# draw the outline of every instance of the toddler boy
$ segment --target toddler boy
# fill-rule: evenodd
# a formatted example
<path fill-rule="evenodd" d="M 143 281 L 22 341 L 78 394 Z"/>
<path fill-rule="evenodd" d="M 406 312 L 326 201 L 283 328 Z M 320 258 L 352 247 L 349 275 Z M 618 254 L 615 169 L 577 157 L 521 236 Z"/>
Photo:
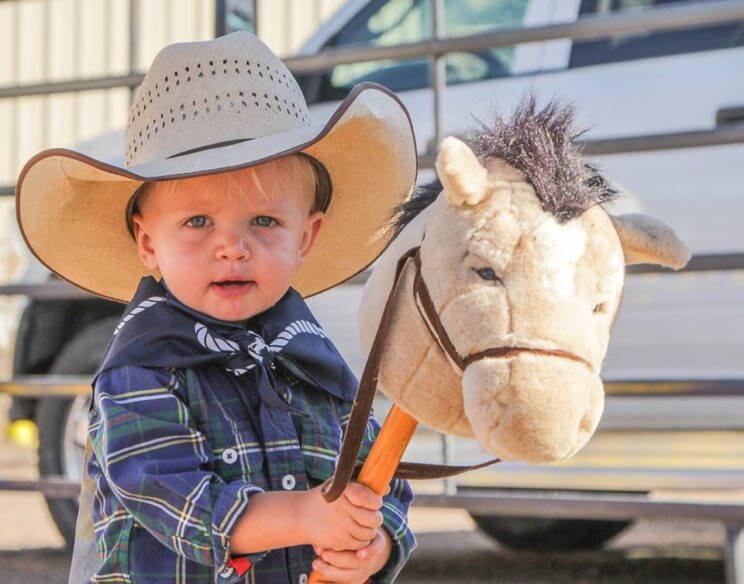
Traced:
<path fill-rule="evenodd" d="M 370 84 L 356 88 L 322 127 L 312 127 L 296 82 L 278 59 L 253 34 L 235 33 L 210 42 L 173 44 L 159 54 L 138 91 L 127 126 L 127 168 L 118 168 L 71 152 L 47 151 L 26 164 L 17 187 L 19 222 L 33 252 L 59 275 L 102 296 L 129 302 L 94 378 L 84 481 L 70 582 L 305 582 L 312 568 L 327 582 L 393 582 L 417 543 L 405 520 L 412 493 L 407 481 L 394 479 L 384 498 L 355 482 L 334 503 L 325 503 L 318 486 L 331 475 L 359 383 L 302 298 L 328 288 L 368 266 L 387 244 L 379 231 L 392 207 L 409 195 L 415 174 L 415 147 L 405 109 L 386 89 Z M 77 228 L 66 241 L 64 225 L 54 236 L 66 246 L 67 261 L 56 255 L 39 224 L 74 216 Z M 367 455 L 380 425 L 370 416 L 360 459 Z M 84 547 L 91 518 L 98 553 L 95 557 Z"/>

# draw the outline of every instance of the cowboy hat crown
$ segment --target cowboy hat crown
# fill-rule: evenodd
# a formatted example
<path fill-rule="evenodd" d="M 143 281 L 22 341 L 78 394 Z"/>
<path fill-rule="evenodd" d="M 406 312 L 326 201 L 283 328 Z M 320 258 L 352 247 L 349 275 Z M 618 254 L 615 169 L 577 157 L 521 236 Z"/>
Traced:
<path fill-rule="evenodd" d="M 298 83 L 280 59 L 256 36 L 247 32 L 237 32 L 211 41 L 180 43 L 167 46 L 158 53 L 138 90 L 127 121 L 125 159 L 128 167 L 230 142 L 260 138 L 309 125 L 310 118 L 305 100 Z"/>

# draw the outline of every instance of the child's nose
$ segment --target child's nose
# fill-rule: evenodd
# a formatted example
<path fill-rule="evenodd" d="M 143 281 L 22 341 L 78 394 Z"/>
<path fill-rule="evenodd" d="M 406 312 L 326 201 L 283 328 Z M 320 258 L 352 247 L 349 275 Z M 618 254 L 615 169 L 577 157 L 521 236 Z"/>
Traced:
<path fill-rule="evenodd" d="M 248 237 L 244 234 L 237 234 L 233 233 L 226 238 L 223 245 L 218 248 L 218 254 L 220 258 L 229 259 L 244 259 L 250 257 L 250 244 L 248 241 Z"/>

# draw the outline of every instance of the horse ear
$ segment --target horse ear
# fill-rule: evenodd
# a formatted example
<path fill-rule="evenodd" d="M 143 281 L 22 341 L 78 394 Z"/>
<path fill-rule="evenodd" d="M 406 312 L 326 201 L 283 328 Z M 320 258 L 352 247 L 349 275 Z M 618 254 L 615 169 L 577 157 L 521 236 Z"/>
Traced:
<path fill-rule="evenodd" d="M 442 141 L 440 151 L 436 159 L 435 165 L 449 202 L 457 207 L 463 204 L 474 205 L 485 199 L 490 192 L 487 169 L 482 166 L 473 152 L 465 143 L 455 137 L 449 136 Z"/>
<path fill-rule="evenodd" d="M 626 265 L 643 264 L 656 264 L 677 270 L 683 268 L 689 261 L 691 256 L 690 251 L 671 228 L 660 220 L 644 214 L 625 214 L 616 216 L 609 214 L 621 241 Z"/>

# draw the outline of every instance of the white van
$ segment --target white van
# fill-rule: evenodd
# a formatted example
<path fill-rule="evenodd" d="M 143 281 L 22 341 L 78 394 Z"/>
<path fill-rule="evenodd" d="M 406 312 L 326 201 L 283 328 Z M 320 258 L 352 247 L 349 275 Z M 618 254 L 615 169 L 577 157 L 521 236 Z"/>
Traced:
<path fill-rule="evenodd" d="M 460 487 L 501 487 L 631 491 L 744 487 L 744 290 L 744 271 L 735 269 L 629 275 L 623 305 L 603 369 L 604 380 L 655 381 L 655 385 L 607 384 L 608 399 L 600 430 L 576 458 L 561 464 L 537 467 L 504 463 L 457 479 Z M 446 56 L 447 86 L 442 98 L 444 135 L 462 133 L 474 117 L 487 118 L 494 107 L 507 113 L 530 91 L 543 100 L 555 97 L 575 102 L 580 123 L 589 127 L 586 137 L 591 140 L 714 130 L 718 125 L 744 123 L 744 22 L 577 42 L 563 40 L 525 44 L 473 54 L 457 53 Z M 744 143 L 598 156 L 592 158 L 625 196 L 612 206 L 616 211 L 642 210 L 661 218 L 674 227 L 698 257 L 724 253 L 744 268 Z M 331 110 L 356 82 L 376 81 L 397 92 L 412 114 L 420 154 L 424 153 L 434 133 L 433 92 L 429 87 L 430 64 L 426 58 L 406 61 L 388 60 L 336 66 L 327 72 L 302 76 L 300 81 L 313 111 Z M 581 17 L 680 4 L 679 0 L 443 0 L 445 36 L 461 36 L 495 29 L 571 22 Z M 430 0 L 360 0 L 349 2 L 301 49 L 300 54 L 361 44 L 379 46 L 427 40 L 433 27 Z M 505 543 L 518 547 L 580 547 L 599 544 L 626 525 L 621 522 L 523 520 L 477 517 L 482 528 Z M 346 288 L 347 304 L 312 298 L 333 338 L 349 337 L 343 349 L 361 372 L 355 334 L 348 324 L 355 316 L 354 287 Z M 406 457 L 411 460 L 437 461 L 436 442 L 420 432 Z M 469 464 L 486 457 L 473 442 L 459 439 L 455 443 L 456 462 Z M 700 383 L 662 383 L 688 380 Z"/>

